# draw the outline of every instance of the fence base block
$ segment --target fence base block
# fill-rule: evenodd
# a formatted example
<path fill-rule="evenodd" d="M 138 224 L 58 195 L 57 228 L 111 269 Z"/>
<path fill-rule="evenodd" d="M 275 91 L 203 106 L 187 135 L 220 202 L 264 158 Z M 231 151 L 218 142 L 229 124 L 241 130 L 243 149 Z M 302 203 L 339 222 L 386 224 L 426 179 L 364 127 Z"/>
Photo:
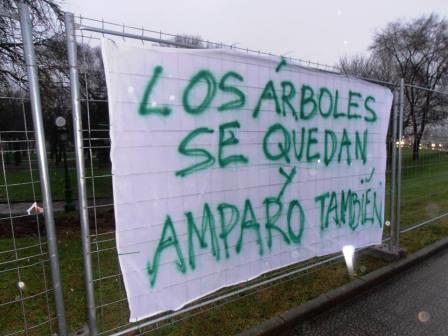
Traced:
<path fill-rule="evenodd" d="M 367 253 L 372 256 L 389 262 L 391 261 L 395 261 L 405 257 L 407 253 L 404 249 L 400 248 L 398 250 L 396 249 L 390 249 L 389 245 L 386 243 L 387 244 L 383 244 L 375 246 L 367 250 Z"/>

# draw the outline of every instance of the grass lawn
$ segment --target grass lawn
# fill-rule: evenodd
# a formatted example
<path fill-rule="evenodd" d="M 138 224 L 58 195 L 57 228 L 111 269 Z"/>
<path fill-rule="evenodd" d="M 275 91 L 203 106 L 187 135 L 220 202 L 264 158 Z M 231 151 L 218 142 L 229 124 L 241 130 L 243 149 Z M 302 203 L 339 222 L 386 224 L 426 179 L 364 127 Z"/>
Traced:
<path fill-rule="evenodd" d="M 444 213 L 448 212 L 448 152 L 444 152 L 427 150 L 421 150 L 419 161 L 412 161 L 411 152 L 404 150 L 403 155 L 402 180 L 401 189 L 401 226 L 406 227 L 437 216 Z"/>
<path fill-rule="evenodd" d="M 35 196 L 37 201 L 41 201 L 41 196 L 39 171 L 37 167 L 37 162 L 32 162 L 31 170 L 28 162 L 23 162 L 19 167 L 11 166 L 6 168 L 6 177 L 4 171 L 0 168 L 0 203 L 7 201 L 7 192 L 9 195 L 9 199 L 15 202 L 23 202 L 34 201 L 33 185 L 35 189 Z M 99 167 L 96 162 L 91 165 L 89 161 L 86 164 L 86 174 L 88 190 L 93 190 L 92 185 L 92 176 L 94 176 L 95 190 L 95 196 L 98 198 L 112 198 L 112 181 L 110 168 Z M 53 200 L 65 200 L 65 173 L 62 162 L 60 166 L 50 165 L 49 172 Z M 75 164 L 74 160 L 69 160 L 69 175 L 71 188 L 75 199 L 77 196 L 77 180 Z M 6 183 L 8 188 L 5 187 L 5 177 Z"/>
<path fill-rule="evenodd" d="M 250 327 L 280 312 L 304 302 L 349 281 L 345 265 L 339 261 L 301 273 L 292 277 L 216 304 L 198 311 L 180 316 L 176 321 L 169 320 L 158 325 L 152 335 L 231 335 Z M 14 333 L 23 329 L 25 319 L 28 326 L 41 325 L 29 331 L 29 335 L 47 335 L 55 331 L 55 320 L 47 324 L 48 316 L 54 317 L 53 297 L 51 292 L 45 291 L 45 281 L 50 285 L 45 242 L 42 238 L 43 247 L 39 245 L 39 230 L 44 229 L 33 221 L 35 227 L 31 228 L 19 218 L 14 220 L 17 255 L 13 252 L 11 233 L 6 231 L 0 237 L 7 237 L 0 240 L 0 313 L 0 329 L 2 334 Z M 448 211 L 448 154 L 436 151 L 422 151 L 420 161 L 412 161 L 409 150 L 403 152 L 401 219 L 403 227 L 418 223 Z M 98 238 L 92 241 L 94 273 L 94 279 L 107 277 L 107 280 L 95 281 L 97 311 L 98 329 L 104 331 L 127 324 L 128 314 L 124 290 L 119 273 L 112 222 L 113 214 L 110 208 L 99 208 L 97 215 Z M 60 260 L 67 319 L 71 332 L 78 329 L 86 322 L 82 258 L 79 225 L 76 214 L 56 213 Z M 431 243 L 448 236 L 448 217 L 401 236 L 401 244 L 410 254 Z M 358 270 L 370 272 L 386 264 L 382 261 L 361 253 L 357 261 Z M 60 187 L 53 192 L 63 198 L 63 172 L 59 167 L 52 177 L 52 183 Z M 103 184 L 96 184 L 97 197 L 110 197 L 110 179 Z M 20 267 L 21 280 L 25 283 L 25 289 L 21 291 L 16 287 L 18 276 L 16 267 Z M 17 182 L 24 178 L 18 171 L 7 177 Z M 14 200 L 26 197 L 26 193 L 19 191 L 14 196 Z M 2 226 L 10 225 L 9 220 L 0 220 Z M 107 175 L 107 171 L 99 171 L 94 175 Z M 25 298 L 24 305 L 20 303 L 20 294 Z M 73 186 L 76 190 L 73 173 Z M 312 260 L 301 264 L 310 264 Z M 101 253 L 94 252 L 101 249 Z"/>

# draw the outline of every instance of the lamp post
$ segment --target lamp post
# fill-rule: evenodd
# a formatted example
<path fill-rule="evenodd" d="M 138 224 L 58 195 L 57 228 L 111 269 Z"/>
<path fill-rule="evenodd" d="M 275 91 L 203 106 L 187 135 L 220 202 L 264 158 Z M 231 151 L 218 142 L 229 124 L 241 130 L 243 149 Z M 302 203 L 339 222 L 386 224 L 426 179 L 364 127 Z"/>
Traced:
<path fill-rule="evenodd" d="M 66 145 L 67 141 L 67 136 L 66 121 L 64 117 L 60 116 L 56 118 L 55 123 L 57 127 L 58 131 L 58 138 L 60 146 L 60 150 L 62 151 L 64 168 L 65 188 L 64 190 L 65 194 L 65 207 L 64 205 L 65 212 L 74 211 L 75 207 L 73 200 L 73 193 L 71 187 L 70 179 L 67 161 Z"/>

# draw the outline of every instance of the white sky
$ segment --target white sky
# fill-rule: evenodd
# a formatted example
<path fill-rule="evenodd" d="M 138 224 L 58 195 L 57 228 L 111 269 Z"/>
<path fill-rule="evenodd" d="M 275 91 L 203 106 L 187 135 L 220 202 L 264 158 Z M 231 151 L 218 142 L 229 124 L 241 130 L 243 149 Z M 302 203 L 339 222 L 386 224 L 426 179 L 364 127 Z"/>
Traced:
<path fill-rule="evenodd" d="M 337 1 L 321 0 L 144 0 L 65 0 L 62 7 L 66 10 L 88 17 L 109 21 L 156 30 L 161 30 L 167 33 L 199 35 L 206 40 L 231 44 L 236 43 L 241 47 L 270 52 L 332 65 L 336 63 L 341 56 L 365 53 L 375 32 L 385 26 L 388 22 L 398 19 L 407 19 L 434 12 L 442 16 L 448 17 L 448 0 L 343 0 Z"/>

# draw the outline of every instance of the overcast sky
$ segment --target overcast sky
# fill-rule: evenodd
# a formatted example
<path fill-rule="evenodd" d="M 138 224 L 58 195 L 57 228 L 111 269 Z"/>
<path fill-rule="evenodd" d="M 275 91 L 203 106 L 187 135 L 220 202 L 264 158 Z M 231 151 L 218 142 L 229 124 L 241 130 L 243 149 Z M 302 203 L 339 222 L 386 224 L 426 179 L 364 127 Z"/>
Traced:
<path fill-rule="evenodd" d="M 374 33 L 391 21 L 398 19 L 407 19 L 434 12 L 442 16 L 448 17 L 448 0 L 344 0 L 338 1 L 320 0 L 146 0 L 65 0 L 64 9 L 84 16 L 137 26 L 172 33 L 199 35 L 206 40 L 231 44 L 238 43 L 239 47 L 255 49 L 332 65 L 336 64 L 340 56 L 366 53 Z"/>

